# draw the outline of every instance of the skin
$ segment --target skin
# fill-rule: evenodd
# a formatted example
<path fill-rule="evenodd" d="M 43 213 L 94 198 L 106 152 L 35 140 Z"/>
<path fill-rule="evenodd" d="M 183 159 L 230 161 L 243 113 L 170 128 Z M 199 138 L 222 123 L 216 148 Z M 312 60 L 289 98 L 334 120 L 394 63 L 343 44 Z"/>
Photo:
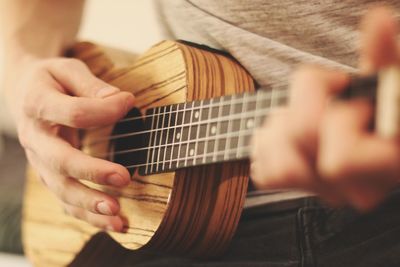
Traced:
<path fill-rule="evenodd" d="M 8 105 L 15 118 L 19 140 L 25 151 L 30 163 L 38 172 L 44 184 L 59 198 L 67 213 L 101 228 L 122 232 L 123 222 L 118 213 L 120 208 L 117 200 L 102 192 L 91 189 L 81 183 L 80 180 L 89 180 L 96 183 L 120 187 L 129 184 L 130 178 L 129 172 L 123 167 L 117 164 L 87 156 L 77 149 L 76 128 L 88 128 L 112 123 L 123 117 L 129 109 L 135 105 L 133 95 L 113 87 L 94 77 L 83 63 L 74 59 L 62 58 L 63 51 L 74 42 L 79 28 L 84 2 L 80 0 L 57 1 L 49 0 L 3 0 L 1 10 L 2 25 L 7 25 L 3 30 L 6 52 L 6 64 L 5 87 Z"/>
<path fill-rule="evenodd" d="M 364 100 L 354 100 L 346 102 L 332 101 L 332 97 L 345 88 L 349 81 L 349 76 L 344 73 L 327 70 L 317 66 L 306 66 L 294 73 L 291 84 L 289 105 L 265 122 L 264 126 L 254 135 L 251 168 L 253 180 L 258 187 L 266 189 L 297 188 L 313 192 L 319 195 L 327 202 L 335 206 L 350 205 L 361 211 L 368 211 L 377 206 L 398 183 L 400 176 L 400 147 L 398 138 L 386 139 L 368 131 L 368 125 L 373 115 L 373 106 Z M 396 41 L 397 24 L 390 10 L 380 7 L 372 10 L 365 16 L 361 25 L 360 72 L 364 75 L 375 72 L 387 66 L 400 63 L 399 45 Z M 264 151 L 274 151 L 271 155 Z"/>
<path fill-rule="evenodd" d="M 84 0 L 57 1 L 49 0 L 3 0 L 0 8 L 6 52 L 6 73 L 4 83 L 9 107 L 14 115 L 20 141 L 30 162 L 39 173 L 43 182 L 60 200 L 66 211 L 73 216 L 102 228 L 115 231 L 122 231 L 123 223 L 119 213 L 119 202 L 107 194 L 86 187 L 79 180 L 89 180 L 96 183 L 121 187 L 129 184 L 130 179 L 128 171 L 120 165 L 87 156 L 75 148 L 77 144 L 76 129 L 93 127 L 112 123 L 123 117 L 135 103 L 134 96 L 109 85 L 94 77 L 79 60 L 62 58 L 63 50 L 74 42 L 80 25 Z M 361 210 L 368 210 L 379 204 L 387 193 L 397 184 L 399 169 L 400 152 L 397 140 L 384 140 L 375 134 L 367 132 L 366 127 L 372 115 L 372 106 L 359 100 L 346 103 L 333 103 L 329 99 L 344 88 L 349 78 L 346 74 L 327 70 L 317 66 L 309 66 L 298 70 L 292 77 L 290 102 L 288 107 L 274 114 L 254 136 L 251 169 L 254 182 L 259 188 L 299 188 L 314 192 L 333 205 L 349 204 Z M 360 66 L 363 73 L 368 73 L 390 64 L 399 62 L 398 45 L 395 40 L 397 27 L 389 10 L 379 7 L 364 17 Z"/>

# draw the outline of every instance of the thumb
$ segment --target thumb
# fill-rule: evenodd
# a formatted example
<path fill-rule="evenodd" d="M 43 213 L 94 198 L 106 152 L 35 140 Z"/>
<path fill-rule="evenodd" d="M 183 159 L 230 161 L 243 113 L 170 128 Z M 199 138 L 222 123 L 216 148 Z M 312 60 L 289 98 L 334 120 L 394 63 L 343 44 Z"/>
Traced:
<path fill-rule="evenodd" d="M 104 98 L 118 93 L 122 93 L 126 94 L 128 92 L 121 92 L 118 88 L 108 84 L 95 76 L 91 72 L 87 66 L 81 61 L 76 59 L 68 58 L 59 58 L 61 59 L 54 60 L 48 65 L 48 69 L 53 76 L 64 88 L 69 94 L 74 96 L 89 97 L 93 97 Z"/>

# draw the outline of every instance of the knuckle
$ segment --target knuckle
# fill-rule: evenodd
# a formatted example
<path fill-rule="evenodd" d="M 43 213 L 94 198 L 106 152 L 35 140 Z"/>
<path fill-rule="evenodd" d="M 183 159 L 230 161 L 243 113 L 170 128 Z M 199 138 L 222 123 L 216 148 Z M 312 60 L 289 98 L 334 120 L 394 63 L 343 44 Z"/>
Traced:
<path fill-rule="evenodd" d="M 63 151 L 62 153 L 61 151 L 58 157 L 53 157 L 50 159 L 51 161 L 50 163 L 54 170 L 55 170 L 60 174 L 64 176 L 69 176 L 71 163 L 71 160 L 73 160 L 73 158 L 71 154 L 69 152 Z"/>
<path fill-rule="evenodd" d="M 318 171 L 321 177 L 327 181 L 330 182 L 339 182 L 343 180 L 351 174 L 352 170 L 350 165 L 347 160 L 343 157 L 336 157 L 328 160 L 320 161 L 318 165 Z"/>
<path fill-rule="evenodd" d="M 45 106 L 42 100 L 44 98 L 34 90 L 29 90 L 25 95 L 23 99 L 22 105 L 22 109 L 24 113 L 25 114 L 29 117 L 38 118 L 42 118 L 45 111 Z"/>
<path fill-rule="evenodd" d="M 80 127 L 84 127 L 85 125 L 86 117 L 86 113 L 83 107 L 79 103 L 75 103 L 69 112 L 69 123 L 71 126 L 79 128 Z"/>

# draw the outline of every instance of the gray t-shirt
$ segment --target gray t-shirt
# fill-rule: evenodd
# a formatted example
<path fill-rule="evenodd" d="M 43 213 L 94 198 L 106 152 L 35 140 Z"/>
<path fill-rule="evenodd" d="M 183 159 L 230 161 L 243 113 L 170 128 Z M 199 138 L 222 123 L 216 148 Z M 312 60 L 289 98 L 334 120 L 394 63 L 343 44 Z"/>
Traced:
<path fill-rule="evenodd" d="M 317 1 L 307 0 L 294 1 L 286 0 L 275 1 L 269 0 L 159 0 L 159 9 L 165 25 L 170 32 L 173 38 L 182 39 L 204 44 L 227 51 L 235 57 L 251 74 L 263 88 L 271 90 L 279 90 L 287 88 L 290 73 L 301 63 L 313 63 L 350 72 L 357 72 L 357 56 L 359 33 L 358 29 L 361 16 L 367 11 L 369 6 L 383 4 L 391 6 L 394 10 L 396 16 L 400 17 L 400 0 L 373 1 L 369 0 L 321 0 Z M 274 194 L 264 197 L 260 202 L 273 202 L 304 195 L 299 193 L 287 192 L 278 195 Z"/>

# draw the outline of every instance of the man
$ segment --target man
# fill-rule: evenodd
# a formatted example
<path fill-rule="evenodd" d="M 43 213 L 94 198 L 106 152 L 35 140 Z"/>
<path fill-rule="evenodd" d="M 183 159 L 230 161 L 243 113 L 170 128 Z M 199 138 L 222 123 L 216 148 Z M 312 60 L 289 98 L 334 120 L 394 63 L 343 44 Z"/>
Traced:
<path fill-rule="evenodd" d="M 222 1 L 160 1 L 161 12 L 166 25 L 176 37 L 209 44 L 229 51 L 245 66 L 262 86 L 277 90 L 287 86 L 287 75 L 296 63 L 317 63 L 324 66 L 303 67 L 293 75 L 290 87 L 290 101 L 288 106 L 269 119 L 253 138 L 252 179 L 256 187 L 263 189 L 297 188 L 316 193 L 329 204 L 337 207 L 350 206 L 361 211 L 370 211 L 369 215 L 360 215 L 350 209 L 343 208 L 335 210 L 323 207 L 312 198 L 300 199 L 288 208 L 282 204 L 270 204 L 266 196 L 265 210 L 253 212 L 249 210 L 243 219 L 232 245 L 219 261 L 204 264 L 226 264 L 242 266 L 367 266 L 395 266 L 399 264 L 398 200 L 394 197 L 377 208 L 395 187 L 399 178 L 400 147 L 397 140 L 383 139 L 366 131 L 373 112 L 370 104 L 359 100 L 342 103 L 330 103 L 329 99 L 342 90 L 349 82 L 348 72 L 371 73 L 399 62 L 399 47 L 396 40 L 397 25 L 390 10 L 383 8 L 374 9 L 363 19 L 360 63 L 357 71 L 355 59 L 356 22 L 367 9 L 366 0 L 348 4 L 334 1 L 292 3 L 284 1 L 278 4 L 255 1 L 226 0 Z M 8 0 L 2 9 L 7 53 L 6 78 L 5 83 L 10 108 L 15 116 L 20 141 L 31 164 L 37 169 L 48 188 L 60 198 L 66 211 L 73 216 L 110 231 L 122 231 L 118 201 L 106 194 L 84 186 L 78 179 L 87 179 L 97 183 L 121 187 L 129 183 L 129 173 L 120 165 L 87 156 L 72 146 L 67 127 L 84 128 L 112 123 L 120 118 L 135 105 L 135 97 L 95 78 L 82 63 L 73 59 L 62 58 L 64 49 L 74 43 L 84 4 L 82 0 L 57 1 L 45 0 Z M 186 259 L 174 259 L 175 264 L 199 264 Z M 157 258 L 146 264 L 160 265 L 166 262 Z M 393 1 L 394 11 L 398 14 L 400 5 Z"/>

